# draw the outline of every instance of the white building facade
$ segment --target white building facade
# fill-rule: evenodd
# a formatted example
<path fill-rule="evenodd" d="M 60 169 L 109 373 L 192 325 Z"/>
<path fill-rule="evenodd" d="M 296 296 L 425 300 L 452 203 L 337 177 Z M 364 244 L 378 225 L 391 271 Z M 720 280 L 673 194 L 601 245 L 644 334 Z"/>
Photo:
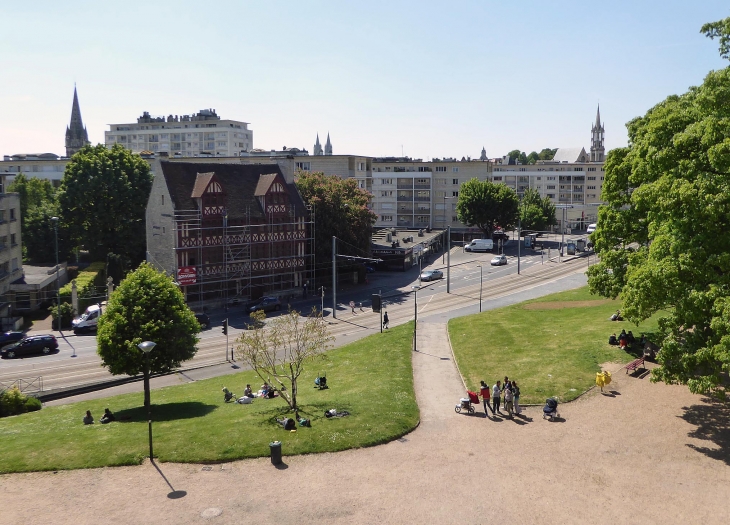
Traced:
<path fill-rule="evenodd" d="M 247 122 L 221 119 L 213 109 L 206 109 L 192 115 L 170 115 L 166 117 L 154 117 L 145 111 L 136 123 L 110 124 L 109 130 L 105 132 L 105 145 L 110 148 L 115 144 L 120 144 L 135 153 L 148 152 L 156 154 L 166 154 L 171 157 L 235 157 L 246 153 L 253 149 L 253 133 Z"/>

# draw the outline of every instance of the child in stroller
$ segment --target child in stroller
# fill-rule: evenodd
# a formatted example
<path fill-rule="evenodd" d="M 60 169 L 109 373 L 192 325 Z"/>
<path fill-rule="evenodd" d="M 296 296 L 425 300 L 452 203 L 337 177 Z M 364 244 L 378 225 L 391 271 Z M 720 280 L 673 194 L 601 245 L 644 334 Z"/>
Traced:
<path fill-rule="evenodd" d="M 222 390 L 224 394 L 224 402 L 228 403 L 229 402 L 237 399 L 237 396 L 231 392 L 224 386 Z"/>
<path fill-rule="evenodd" d="M 558 403 L 557 399 L 553 398 L 548 398 L 545 405 L 543 409 L 543 418 L 553 420 L 557 417 L 560 417 L 558 410 Z"/>
<path fill-rule="evenodd" d="M 455 406 L 455 412 L 459 414 L 462 410 L 466 410 L 471 415 L 475 414 L 474 404 L 479 404 L 479 399 L 477 393 L 471 391 L 467 391 L 468 398 L 460 398 L 460 403 Z"/>

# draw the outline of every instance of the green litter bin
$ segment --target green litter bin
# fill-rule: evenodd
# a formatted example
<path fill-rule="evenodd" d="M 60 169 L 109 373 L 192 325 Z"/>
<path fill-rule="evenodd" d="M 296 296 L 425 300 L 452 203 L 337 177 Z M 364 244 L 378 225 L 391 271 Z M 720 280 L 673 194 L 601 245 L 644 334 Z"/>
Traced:
<path fill-rule="evenodd" d="M 269 444 L 270 448 L 270 452 L 271 462 L 274 465 L 280 465 L 282 462 L 282 452 L 281 448 L 282 444 L 280 441 L 274 441 Z"/>

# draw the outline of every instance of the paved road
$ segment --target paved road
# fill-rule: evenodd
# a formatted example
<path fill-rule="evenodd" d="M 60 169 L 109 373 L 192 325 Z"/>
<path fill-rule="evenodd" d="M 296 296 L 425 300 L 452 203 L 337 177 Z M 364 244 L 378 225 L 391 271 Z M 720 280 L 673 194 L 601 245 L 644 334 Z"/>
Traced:
<path fill-rule="evenodd" d="M 589 263 L 587 258 L 564 259 L 561 263 L 531 251 L 520 259 L 521 274 L 517 276 L 516 248 L 507 246 L 509 262 L 506 266 L 492 266 L 488 264 L 493 254 L 464 253 L 461 248 L 452 248 L 450 277 L 451 283 L 450 295 L 446 293 L 446 279 L 422 284 L 418 294 L 419 320 L 431 317 L 444 320 L 454 316 L 479 311 L 480 278 L 482 282 L 482 308 L 487 309 L 498 304 L 500 299 L 562 278 L 572 274 L 582 274 Z M 333 318 L 325 301 L 325 314 L 338 347 L 380 330 L 380 316 L 370 310 L 370 294 L 382 291 L 392 327 L 414 318 L 414 294 L 411 287 L 419 284 L 418 268 L 402 273 L 372 273 L 369 285 L 346 288 L 339 292 L 337 318 Z M 41 377 L 44 391 L 104 381 L 112 377 L 101 365 L 96 350 L 96 341 L 93 335 L 76 336 L 65 331 L 59 338 L 59 352 L 49 356 L 38 356 L 0 362 L 0 383 L 7 384 L 19 379 L 29 382 Z M 220 326 L 225 315 L 230 319 L 229 347 L 234 345 L 235 338 L 243 330 L 248 319 L 242 306 L 223 312 L 214 312 L 211 316 L 213 327 L 202 332 L 197 354 L 194 359 L 185 364 L 185 369 L 211 366 L 226 363 L 226 341 Z M 315 297 L 293 305 L 304 312 L 319 302 Z M 357 308 L 354 315 L 346 304 L 351 300 L 363 304 L 363 309 Z M 442 257 L 438 257 L 423 269 L 441 268 Z"/>

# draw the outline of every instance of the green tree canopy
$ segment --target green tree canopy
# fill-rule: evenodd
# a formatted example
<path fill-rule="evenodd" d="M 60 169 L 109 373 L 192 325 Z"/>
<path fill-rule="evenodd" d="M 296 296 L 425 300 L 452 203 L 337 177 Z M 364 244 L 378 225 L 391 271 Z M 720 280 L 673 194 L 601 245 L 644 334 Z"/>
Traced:
<path fill-rule="evenodd" d="M 482 181 L 474 178 L 461 185 L 456 209 L 458 220 L 471 227 L 475 226 L 481 229 L 486 238 L 490 236 L 498 226 L 508 230 L 517 222 L 518 214 L 518 198 L 514 190 L 502 184 L 496 184 L 489 181 Z"/>
<path fill-rule="evenodd" d="M 524 193 L 521 201 L 519 210 L 522 230 L 546 231 L 552 226 L 557 224 L 556 211 L 556 207 L 548 197 L 541 198 L 539 192 L 534 189 L 527 189 Z"/>
<path fill-rule="evenodd" d="M 84 246 L 95 260 L 104 260 L 109 252 L 128 257 L 135 265 L 144 258 L 146 237 L 145 230 L 145 211 L 152 183 L 149 163 L 118 144 L 109 149 L 100 144 L 96 146 L 86 146 L 73 156 L 66 168 L 59 193 L 60 216 L 64 227 L 68 229 L 71 240 L 78 246 Z"/>
<path fill-rule="evenodd" d="M 55 263 L 55 233 L 51 217 L 58 215 L 58 206 L 55 189 L 49 180 L 36 177 L 29 178 L 21 172 L 8 187 L 8 191 L 18 193 L 20 198 L 20 207 L 21 227 L 24 259 L 34 263 Z M 65 232 L 61 224 L 59 230 L 59 252 L 65 254 Z"/>
<path fill-rule="evenodd" d="M 332 235 L 345 242 L 339 244 L 337 253 L 358 256 L 366 256 L 370 254 L 370 249 L 373 227 L 377 217 L 368 206 L 373 196 L 365 190 L 359 188 L 355 179 L 343 179 L 337 176 L 327 176 L 320 172 L 299 172 L 295 183 L 305 202 L 314 207 L 316 235 L 315 243 L 316 263 L 319 267 L 332 258 Z"/>
<path fill-rule="evenodd" d="M 525 165 L 533 165 L 539 160 L 552 160 L 557 149 L 544 148 L 539 152 L 533 151 L 528 155 L 523 151 L 517 149 L 510 151 L 507 155 L 510 159 L 514 159 Z"/>
<path fill-rule="evenodd" d="M 104 366 L 114 375 L 136 375 L 144 371 L 144 354 L 136 345 L 144 341 L 152 341 L 158 344 L 149 355 L 151 373 L 165 373 L 174 370 L 184 361 L 191 359 L 196 353 L 197 334 L 201 328 L 193 313 L 186 304 L 182 293 L 170 277 L 144 262 L 138 269 L 128 274 L 112 294 L 105 310 L 99 320 L 97 335 L 98 353 Z"/>
<path fill-rule="evenodd" d="M 50 180 L 46 179 L 41 179 L 34 176 L 30 178 L 21 173 L 15 177 L 8 187 L 8 192 L 15 192 L 19 194 L 20 200 L 20 209 L 21 221 L 23 221 L 29 209 L 47 203 L 54 203 L 56 199 L 56 192 Z"/>
<path fill-rule="evenodd" d="M 713 393 L 723 397 L 727 394 L 730 366 L 730 193 L 730 68 L 708 73 L 703 84 L 680 96 L 671 96 L 628 124 L 629 147 L 612 150 L 607 157 L 602 199 L 608 204 L 599 208 L 598 227 L 592 237 L 601 261 L 589 269 L 589 283 L 591 290 L 607 297 L 620 296 L 624 303 L 623 315 L 632 322 L 639 322 L 656 313 L 661 315 L 658 342 L 662 348 L 658 358 L 661 366 L 653 371 L 653 379 L 672 383 L 686 383 L 692 392 Z"/>

